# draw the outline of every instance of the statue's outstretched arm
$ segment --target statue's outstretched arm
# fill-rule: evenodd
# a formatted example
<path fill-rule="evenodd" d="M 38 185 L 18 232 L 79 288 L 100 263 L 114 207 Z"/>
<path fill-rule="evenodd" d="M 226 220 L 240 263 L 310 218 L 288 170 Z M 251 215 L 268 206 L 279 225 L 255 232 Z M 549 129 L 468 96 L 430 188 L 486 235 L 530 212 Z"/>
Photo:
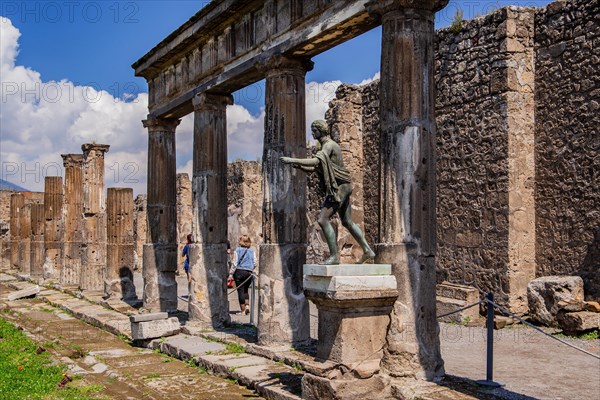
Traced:
<path fill-rule="evenodd" d="M 285 157 L 280 157 L 280 161 L 284 164 L 290 164 L 296 168 L 300 168 L 305 171 L 310 172 L 314 171 L 314 168 L 319 164 L 319 160 L 316 158 L 302 158 L 304 159 Z"/>

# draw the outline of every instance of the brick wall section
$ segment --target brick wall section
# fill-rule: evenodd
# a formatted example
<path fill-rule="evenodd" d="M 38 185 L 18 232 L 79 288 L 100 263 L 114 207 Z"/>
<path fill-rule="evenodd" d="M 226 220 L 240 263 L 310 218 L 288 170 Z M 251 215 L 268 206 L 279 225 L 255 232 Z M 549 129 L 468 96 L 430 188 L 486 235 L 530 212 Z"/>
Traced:
<path fill-rule="evenodd" d="M 536 259 L 538 276 L 559 274 L 578 275 L 584 279 L 585 291 L 588 298 L 600 298 L 600 192 L 599 188 L 600 160 L 600 2 L 596 0 L 574 0 L 565 2 L 555 2 L 537 11 L 535 19 L 536 65 L 536 170 L 537 238 Z"/>

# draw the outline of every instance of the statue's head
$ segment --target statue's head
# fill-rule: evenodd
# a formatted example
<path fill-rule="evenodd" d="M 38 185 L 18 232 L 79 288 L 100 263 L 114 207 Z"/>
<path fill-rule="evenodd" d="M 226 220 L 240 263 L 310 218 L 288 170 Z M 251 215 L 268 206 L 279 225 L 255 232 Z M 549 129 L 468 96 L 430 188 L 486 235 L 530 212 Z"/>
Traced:
<path fill-rule="evenodd" d="M 311 125 L 311 129 L 313 137 L 318 140 L 320 138 L 324 136 L 328 136 L 329 134 L 329 128 L 325 120 L 315 120 Z"/>

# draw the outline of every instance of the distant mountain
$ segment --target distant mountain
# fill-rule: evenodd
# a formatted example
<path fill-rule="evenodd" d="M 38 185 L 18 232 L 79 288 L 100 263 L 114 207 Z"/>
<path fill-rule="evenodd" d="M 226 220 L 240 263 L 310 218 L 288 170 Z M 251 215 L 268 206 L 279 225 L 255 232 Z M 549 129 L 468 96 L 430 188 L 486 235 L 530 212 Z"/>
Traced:
<path fill-rule="evenodd" d="M 25 192 L 29 191 L 29 190 L 19 186 L 7 181 L 0 179 L 0 190 L 12 190 L 20 192 Z"/>

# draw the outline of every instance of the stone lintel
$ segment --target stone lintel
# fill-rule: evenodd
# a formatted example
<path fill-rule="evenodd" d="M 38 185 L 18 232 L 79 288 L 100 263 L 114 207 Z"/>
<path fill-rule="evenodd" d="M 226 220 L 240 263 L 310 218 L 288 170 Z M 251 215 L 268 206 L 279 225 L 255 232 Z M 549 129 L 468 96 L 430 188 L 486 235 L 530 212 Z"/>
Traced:
<path fill-rule="evenodd" d="M 423 10 L 431 12 L 436 12 L 442 9 L 448 4 L 449 0 L 421 0 L 417 1 L 413 0 L 374 0 L 366 3 L 365 6 L 371 16 L 382 16 L 389 12 L 391 12 L 406 9 Z"/>
<path fill-rule="evenodd" d="M 391 264 L 343 264 L 333 265 L 311 264 L 305 264 L 303 267 L 303 274 L 306 276 L 322 276 L 326 277 L 341 276 L 368 276 L 391 275 Z"/>
<path fill-rule="evenodd" d="M 155 313 L 150 313 L 131 315 L 130 318 L 130 322 L 141 322 L 159 320 L 167 319 L 168 317 L 168 313 L 166 312 L 157 312 Z"/>

